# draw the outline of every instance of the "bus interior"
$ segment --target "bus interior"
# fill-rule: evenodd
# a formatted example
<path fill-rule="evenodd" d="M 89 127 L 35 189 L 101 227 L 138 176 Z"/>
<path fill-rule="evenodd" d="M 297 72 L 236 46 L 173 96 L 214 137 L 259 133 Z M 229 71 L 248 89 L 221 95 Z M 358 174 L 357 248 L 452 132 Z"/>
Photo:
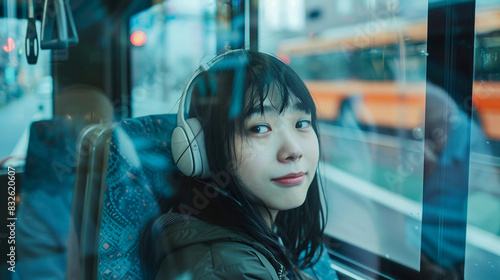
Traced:
<path fill-rule="evenodd" d="M 318 168 L 325 194 L 326 226 L 322 240 L 329 255 L 328 266 L 322 267 L 322 279 L 328 279 L 334 270 L 341 279 L 498 279 L 500 267 L 500 3 L 495 0 L 313 0 L 0 0 L 0 200 L 0 268 L 0 277 L 7 279 L 145 279 L 140 262 L 140 234 L 145 225 L 164 211 L 158 201 L 173 196 L 167 177 L 178 173 L 170 151 L 170 141 L 183 88 L 199 65 L 228 50 L 245 49 L 272 54 L 296 71 L 305 82 L 317 106 L 320 124 L 321 158 Z"/>

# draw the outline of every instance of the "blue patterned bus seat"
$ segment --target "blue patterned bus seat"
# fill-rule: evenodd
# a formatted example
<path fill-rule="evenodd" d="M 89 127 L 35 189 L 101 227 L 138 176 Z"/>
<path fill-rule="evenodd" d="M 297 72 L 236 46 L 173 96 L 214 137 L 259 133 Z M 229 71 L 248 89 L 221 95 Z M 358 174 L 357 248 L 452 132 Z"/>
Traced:
<path fill-rule="evenodd" d="M 172 196 L 172 191 L 165 178 L 178 170 L 171 157 L 170 138 L 173 130 L 176 126 L 176 115 L 156 115 L 124 120 L 115 127 L 111 138 L 109 159 L 98 247 L 98 279 L 143 279 L 140 262 L 140 233 L 144 226 L 152 219 L 160 214 L 159 198 Z"/>

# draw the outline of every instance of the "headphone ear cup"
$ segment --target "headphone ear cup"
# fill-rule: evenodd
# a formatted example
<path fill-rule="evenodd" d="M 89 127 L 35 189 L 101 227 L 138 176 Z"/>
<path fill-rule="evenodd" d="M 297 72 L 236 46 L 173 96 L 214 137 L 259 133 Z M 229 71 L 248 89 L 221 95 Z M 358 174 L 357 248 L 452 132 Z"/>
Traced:
<path fill-rule="evenodd" d="M 195 166 L 196 176 L 202 179 L 205 179 L 209 177 L 210 171 L 208 160 L 205 147 L 205 142 L 204 133 L 201 126 L 200 122 L 195 118 L 190 118 L 186 120 L 186 121 L 190 128 L 193 133 L 194 137 L 193 142 L 195 142 L 198 148 L 196 153 L 194 153 L 197 158 L 194 163 L 198 163 L 198 166 Z"/>
<path fill-rule="evenodd" d="M 188 135 L 182 126 L 177 126 L 172 133 L 171 142 L 172 156 L 174 161 L 179 169 L 184 175 L 189 176 L 193 176 L 194 172 L 194 160 L 192 151 L 190 146 L 190 142 Z"/>
<path fill-rule="evenodd" d="M 191 118 L 186 120 L 187 125 L 181 125 L 175 128 L 173 132 L 171 145 L 173 158 L 181 172 L 186 176 L 204 178 L 209 178 L 209 173 L 208 162 L 204 142 L 204 135 L 198 120 L 194 118 Z"/>

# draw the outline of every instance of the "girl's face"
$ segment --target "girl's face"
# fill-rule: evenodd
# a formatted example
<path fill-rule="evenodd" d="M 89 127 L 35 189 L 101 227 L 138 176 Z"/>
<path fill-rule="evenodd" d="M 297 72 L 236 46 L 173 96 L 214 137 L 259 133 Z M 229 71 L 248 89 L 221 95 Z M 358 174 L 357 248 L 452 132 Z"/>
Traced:
<path fill-rule="evenodd" d="M 314 178 L 319 158 L 319 149 L 318 138 L 311 124 L 311 115 L 304 110 L 301 103 L 297 100 L 292 99 L 288 106 L 280 114 L 279 109 L 282 103 L 281 96 L 276 87 L 272 87 L 267 98 L 263 104 L 264 111 L 263 115 L 258 107 L 245 121 L 240 133 L 236 133 L 235 142 L 236 163 L 235 174 L 248 189 L 256 196 L 263 201 L 274 217 L 281 210 L 288 210 L 298 207 L 304 203 L 310 184 Z"/>

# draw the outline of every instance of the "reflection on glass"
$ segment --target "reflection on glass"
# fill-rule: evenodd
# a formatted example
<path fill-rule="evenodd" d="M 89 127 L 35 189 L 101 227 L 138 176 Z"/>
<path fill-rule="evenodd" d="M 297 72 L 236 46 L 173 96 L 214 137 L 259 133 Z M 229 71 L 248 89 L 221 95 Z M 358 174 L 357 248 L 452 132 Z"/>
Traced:
<path fill-rule="evenodd" d="M 133 117 L 155 114 L 175 113 L 178 106 L 176 105 L 186 81 L 200 63 L 214 56 L 216 52 L 215 1 L 165 1 L 135 15 L 130 18 L 130 33 L 141 31 L 146 35 L 147 39 L 143 45 L 137 46 L 131 46 L 131 61 L 132 111 Z"/>
<path fill-rule="evenodd" d="M 500 273 L 500 131 L 499 127 L 500 115 L 500 25 L 498 19 L 500 15 L 500 6 L 497 2 L 485 0 L 477 0 L 476 5 L 475 64 L 475 72 L 472 102 L 467 103 L 472 106 L 473 111 L 472 118 L 478 129 L 471 132 L 469 188 L 467 226 L 465 270 L 465 279 L 496 279 Z"/>
<path fill-rule="evenodd" d="M 306 3 L 305 26 L 299 30 L 279 29 L 264 16 L 270 13 L 280 14 L 279 7 L 269 12 L 263 5 L 260 21 L 259 42 L 262 50 L 275 54 L 294 69 L 305 81 L 316 101 L 319 116 L 322 121 L 321 136 L 324 161 L 322 173 L 326 186 L 329 214 L 326 232 L 333 237 L 374 253 L 374 257 L 359 261 L 378 271 L 383 258 L 395 261 L 416 270 L 420 268 L 420 256 L 424 147 L 422 126 L 424 122 L 427 30 L 427 5 L 408 1 L 371 1 L 339 5 L 331 5 L 330 1 L 316 1 L 316 3 Z"/>
<path fill-rule="evenodd" d="M 0 18 L 0 119 L 5 121 L 0 122 L 0 131 L 4 131 L 0 147 L 0 161 L 11 166 L 24 163 L 13 161 L 3 162 L 10 157 L 14 160 L 18 157 L 24 157 L 26 153 L 29 127 L 32 121 L 43 119 L 48 119 L 52 117 L 52 81 L 50 65 L 50 51 L 41 50 L 39 56 L 37 65 L 28 65 L 25 53 L 25 39 L 27 27 L 27 19 L 7 18 Z M 40 22 L 36 26 L 40 35 Z"/>

